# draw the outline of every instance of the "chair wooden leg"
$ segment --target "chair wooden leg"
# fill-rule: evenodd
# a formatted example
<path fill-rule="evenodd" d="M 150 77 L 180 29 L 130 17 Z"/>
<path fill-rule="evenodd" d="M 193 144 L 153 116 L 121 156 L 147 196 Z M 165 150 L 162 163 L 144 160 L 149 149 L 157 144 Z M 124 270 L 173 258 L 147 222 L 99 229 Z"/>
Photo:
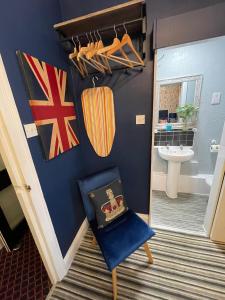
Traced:
<path fill-rule="evenodd" d="M 113 294 L 113 300 L 117 300 L 117 274 L 116 269 L 115 267 L 112 271 L 112 278 Z"/>
<path fill-rule="evenodd" d="M 147 242 L 144 244 L 144 249 L 148 257 L 150 265 L 151 264 L 153 263 L 153 259 L 152 254 Z"/>
<path fill-rule="evenodd" d="M 96 245 L 97 243 L 95 236 L 93 236 L 92 243 L 92 245 Z"/>

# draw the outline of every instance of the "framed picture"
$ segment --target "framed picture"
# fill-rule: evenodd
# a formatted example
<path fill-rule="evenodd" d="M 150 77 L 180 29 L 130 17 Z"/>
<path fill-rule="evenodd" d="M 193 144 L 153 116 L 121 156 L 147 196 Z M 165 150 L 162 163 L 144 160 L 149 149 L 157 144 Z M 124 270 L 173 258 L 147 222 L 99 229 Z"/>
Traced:
<path fill-rule="evenodd" d="M 37 127 L 38 132 L 44 152 L 45 157 L 47 160 L 52 159 L 62 153 L 71 149 L 79 144 L 79 142 L 76 134 L 77 130 L 77 125 L 75 109 L 68 87 L 67 72 L 40 60 L 26 53 L 19 51 L 17 51 L 22 71 L 25 79 L 26 85 L 29 95 L 29 103 L 32 113 L 34 121 Z"/>

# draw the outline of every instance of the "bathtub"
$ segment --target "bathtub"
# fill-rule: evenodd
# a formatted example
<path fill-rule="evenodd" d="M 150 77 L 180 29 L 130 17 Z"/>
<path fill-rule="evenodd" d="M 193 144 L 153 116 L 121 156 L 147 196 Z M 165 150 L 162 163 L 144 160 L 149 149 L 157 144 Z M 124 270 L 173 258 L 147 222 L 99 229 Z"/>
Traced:
<path fill-rule="evenodd" d="M 196 175 L 180 175 L 178 188 L 178 192 L 196 194 L 205 195 L 209 195 L 211 186 L 212 185 L 213 175 L 211 174 L 198 174 Z M 166 191 L 166 186 L 167 174 L 163 172 L 153 172 L 152 179 L 152 188 L 153 190 Z"/>

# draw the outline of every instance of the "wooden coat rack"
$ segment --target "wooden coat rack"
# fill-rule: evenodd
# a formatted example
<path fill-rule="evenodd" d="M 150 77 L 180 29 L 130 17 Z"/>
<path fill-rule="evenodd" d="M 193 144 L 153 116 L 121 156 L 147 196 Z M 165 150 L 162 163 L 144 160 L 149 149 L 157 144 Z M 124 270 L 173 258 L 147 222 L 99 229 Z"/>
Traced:
<path fill-rule="evenodd" d="M 114 30 L 115 24 L 118 35 L 123 35 L 124 31 L 124 24 L 125 24 L 127 31 L 133 40 L 135 40 L 138 52 L 144 61 L 145 57 L 146 24 L 146 15 L 145 2 L 142 0 L 133 0 L 125 3 L 86 15 L 66 21 L 54 25 L 54 29 L 58 32 L 60 42 L 67 53 L 70 53 L 74 47 L 73 38 L 78 36 L 81 46 L 87 44 L 87 33 L 91 32 L 98 31 L 105 43 L 111 42 L 115 34 Z M 125 66 L 114 68 L 111 70 L 120 69 L 125 69 L 128 67 Z"/>

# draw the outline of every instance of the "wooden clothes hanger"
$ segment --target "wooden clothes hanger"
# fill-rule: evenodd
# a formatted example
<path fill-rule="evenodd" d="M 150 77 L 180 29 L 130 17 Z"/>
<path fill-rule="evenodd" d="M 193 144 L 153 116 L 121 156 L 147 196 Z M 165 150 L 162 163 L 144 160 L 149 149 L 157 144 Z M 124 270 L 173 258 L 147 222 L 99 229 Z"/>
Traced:
<path fill-rule="evenodd" d="M 94 50 L 95 46 L 95 45 L 94 41 L 91 42 L 88 37 L 88 36 L 87 32 L 86 35 L 88 40 L 88 44 L 87 47 L 82 47 L 79 52 L 77 56 L 78 61 L 81 60 L 85 63 L 89 65 L 100 72 L 105 74 L 105 71 L 103 67 L 99 63 L 92 59 L 89 60 L 86 58 L 85 57 L 88 52 Z"/>
<path fill-rule="evenodd" d="M 108 46 L 102 48 L 97 51 L 98 56 L 100 54 L 102 54 L 117 46 L 119 43 L 120 45 L 120 40 L 116 37 L 115 37 L 112 44 Z"/>
<path fill-rule="evenodd" d="M 97 51 L 97 55 L 98 55 L 105 58 L 113 61 L 124 65 L 129 67 L 133 67 L 132 64 L 128 58 L 126 54 L 123 50 L 123 49 L 119 47 L 120 45 L 121 43 L 119 39 L 118 38 L 115 23 L 114 25 L 114 29 L 116 36 L 114 39 L 112 44 L 103 48 L 99 49 L 99 51 Z M 118 47 L 120 48 L 120 51 L 123 57 L 124 62 L 122 62 L 119 60 L 117 60 L 117 57 L 114 57 L 107 55 L 107 52 L 116 47 Z"/>
<path fill-rule="evenodd" d="M 88 39 L 88 44 L 84 47 L 80 47 L 77 57 L 77 60 L 80 60 L 81 57 L 94 46 L 92 45 L 91 44 L 91 43 L 88 37 L 88 35 L 86 32 L 87 41 Z"/>
<path fill-rule="evenodd" d="M 130 37 L 125 26 L 125 24 L 123 24 L 125 30 L 125 34 L 124 34 L 122 39 L 120 43 L 113 48 L 107 51 L 107 56 L 108 56 L 119 59 L 120 60 L 125 61 L 127 60 L 118 56 L 112 54 L 122 49 L 125 45 L 129 46 L 129 47 L 134 54 L 138 61 L 135 61 L 131 60 L 127 57 L 131 63 L 132 62 L 134 64 L 143 65 L 144 67 L 144 63 L 139 54 L 136 50 Z"/>
<path fill-rule="evenodd" d="M 77 60 L 75 61 L 76 57 L 77 59 L 78 51 L 76 45 L 74 41 L 73 36 L 72 39 L 74 46 L 74 52 L 69 55 L 69 58 L 78 70 L 82 77 L 84 78 L 87 73 L 88 73 L 86 68 L 87 67 L 83 65 L 81 61 L 77 61 Z M 80 43 L 78 39 L 79 44 L 79 48 L 81 48 L 80 45 Z"/>
<path fill-rule="evenodd" d="M 94 44 L 94 46 L 91 50 L 86 53 L 86 57 L 87 59 L 92 61 L 92 63 L 93 63 L 104 70 L 107 71 L 109 70 L 108 65 L 105 65 L 103 61 L 102 63 L 99 58 L 96 54 L 96 53 L 101 46 L 103 46 L 99 42 L 95 34 L 95 31 L 94 34 L 96 41 Z M 94 41 L 92 37 L 93 43 Z M 91 31 L 90 34 L 91 36 Z"/>
<path fill-rule="evenodd" d="M 89 59 L 93 57 L 98 49 L 99 45 L 98 46 L 99 42 L 95 34 L 95 31 L 94 34 L 96 41 L 94 44 L 94 45 L 93 49 L 90 49 L 86 54 L 86 58 Z"/>
<path fill-rule="evenodd" d="M 102 57 L 98 57 L 97 52 L 103 48 L 104 48 L 104 44 L 103 43 L 100 35 L 98 31 L 97 32 L 100 39 L 101 40 L 98 40 L 95 34 L 95 30 L 94 32 L 94 35 L 96 40 L 95 47 L 96 48 L 92 49 L 86 53 L 86 57 L 87 59 L 95 61 L 97 64 L 107 71 L 110 71 L 108 72 L 112 73 L 110 66 L 107 59 Z"/>
<path fill-rule="evenodd" d="M 96 36 L 94 30 L 95 42 L 90 32 L 91 41 L 89 38 L 87 32 L 86 34 L 88 42 L 86 47 L 82 47 L 78 38 L 79 44 L 78 50 L 72 37 L 72 40 L 74 44 L 74 52 L 69 55 L 69 57 L 72 61 L 80 73 L 82 77 L 84 77 L 89 74 L 87 67 L 88 65 L 100 72 L 104 74 L 107 72 L 113 73 L 112 72 L 109 61 L 112 61 L 118 63 L 127 67 L 132 68 L 135 66 L 144 66 L 144 63 L 139 54 L 137 50 L 136 50 L 124 24 L 123 24 L 125 32 L 121 40 L 117 37 L 116 25 L 114 25 L 115 36 L 111 45 L 105 47 L 103 43 L 102 39 L 97 29 L 99 40 Z M 130 59 L 124 49 L 125 46 L 128 46 L 136 58 L 136 60 Z M 120 52 L 121 56 L 117 55 L 116 52 Z"/>

